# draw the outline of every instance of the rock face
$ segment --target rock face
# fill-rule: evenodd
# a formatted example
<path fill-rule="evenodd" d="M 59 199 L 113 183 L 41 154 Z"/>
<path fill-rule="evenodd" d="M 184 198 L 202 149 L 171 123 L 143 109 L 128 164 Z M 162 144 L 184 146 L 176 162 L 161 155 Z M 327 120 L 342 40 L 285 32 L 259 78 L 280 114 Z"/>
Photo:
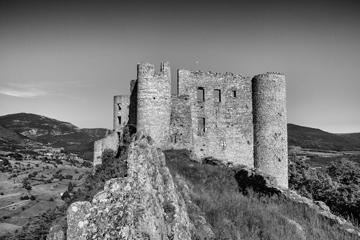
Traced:
<path fill-rule="evenodd" d="M 130 145 L 128 151 L 127 167 L 128 167 L 127 177 L 123 178 L 112 179 L 106 182 L 104 190 L 95 195 L 92 203 L 86 202 L 75 202 L 68 209 L 68 220 L 67 240 L 80 239 L 167 239 L 182 240 L 191 239 L 190 229 L 191 225 L 186 209 L 185 203 L 180 194 L 177 194 L 173 180 L 168 169 L 165 165 L 165 156 L 161 151 L 153 146 L 153 140 L 149 137 L 141 133 L 137 133 L 133 141 Z"/>
<path fill-rule="evenodd" d="M 51 228 L 47 237 L 47 240 L 65 240 L 65 236 L 64 232 L 61 227 L 62 226 L 55 224 L 57 225 L 55 225 Z"/>

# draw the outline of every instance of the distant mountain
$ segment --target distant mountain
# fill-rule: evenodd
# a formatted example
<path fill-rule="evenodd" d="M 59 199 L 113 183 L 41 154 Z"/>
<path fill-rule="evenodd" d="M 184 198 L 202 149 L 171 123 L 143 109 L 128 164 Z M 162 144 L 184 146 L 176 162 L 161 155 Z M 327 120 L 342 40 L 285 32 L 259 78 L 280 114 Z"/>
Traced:
<path fill-rule="evenodd" d="M 88 128 L 81 129 L 70 123 L 57 120 L 34 114 L 24 113 L 19 113 L 2 116 L 0 116 L 0 142 L 18 143 L 23 139 L 32 139 L 39 142 L 65 148 L 71 152 L 93 152 L 93 142 L 106 136 L 110 130 L 103 128 L 96 128 L 92 129 Z M 360 133 L 338 134 L 329 133 L 318 129 L 291 124 L 288 124 L 288 141 L 289 145 L 293 145 L 300 146 L 304 148 L 312 148 L 328 150 L 360 150 Z"/>
<path fill-rule="evenodd" d="M 340 134 L 336 134 L 323 131 L 319 129 L 301 126 L 293 124 L 288 124 L 288 141 L 289 145 L 293 145 L 300 146 L 304 148 L 312 148 L 328 150 L 360 150 L 360 133 Z"/>
<path fill-rule="evenodd" d="M 0 125 L 2 125 L 6 128 L 24 136 L 42 143 L 60 147 L 64 147 L 68 150 L 74 152 L 82 152 L 88 149 L 93 143 L 95 141 L 105 136 L 108 130 L 103 128 L 95 129 L 81 129 L 70 123 L 57 120 L 34 114 L 24 113 L 19 113 L 2 116 L 0 116 Z"/>

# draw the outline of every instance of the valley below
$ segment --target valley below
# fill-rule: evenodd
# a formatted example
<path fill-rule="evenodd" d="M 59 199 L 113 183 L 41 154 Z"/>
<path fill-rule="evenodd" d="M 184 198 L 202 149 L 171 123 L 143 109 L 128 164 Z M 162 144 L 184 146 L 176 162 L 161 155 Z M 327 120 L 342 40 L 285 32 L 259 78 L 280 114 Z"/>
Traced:
<path fill-rule="evenodd" d="M 23 160 L 16 159 L 9 157 L 9 160 L 3 157 L 0 177 L 0 233 L 13 232 L 25 225 L 33 218 L 44 213 L 50 209 L 63 205 L 66 200 L 66 194 L 72 194 L 71 192 L 76 191 L 82 184 L 87 175 L 91 170 L 91 166 L 90 162 L 77 158 L 63 160 L 47 158 L 45 159 L 28 158 Z"/>

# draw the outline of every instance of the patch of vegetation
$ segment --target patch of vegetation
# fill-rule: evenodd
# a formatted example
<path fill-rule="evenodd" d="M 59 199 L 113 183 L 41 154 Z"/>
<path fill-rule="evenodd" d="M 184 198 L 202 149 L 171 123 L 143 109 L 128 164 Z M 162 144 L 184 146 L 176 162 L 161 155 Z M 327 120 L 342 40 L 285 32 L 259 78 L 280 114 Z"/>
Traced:
<path fill-rule="evenodd" d="M 308 239 L 356 239 L 355 237 L 333 226 L 333 224 L 317 215 L 314 211 L 301 205 L 297 205 L 282 199 L 275 195 L 271 196 L 256 193 L 250 189 L 247 190 L 248 194 L 246 196 L 240 193 L 235 178 L 236 169 L 230 169 L 222 166 L 202 165 L 191 160 L 187 151 L 165 151 L 166 159 L 166 163 L 169 168 L 172 175 L 180 174 L 189 186 L 192 201 L 200 207 L 204 214 L 207 221 L 211 226 L 215 234 L 217 239 L 282 239 L 286 240 L 291 239 L 303 239 L 302 235 Z M 189 214 L 191 218 L 191 209 L 188 209 Z"/>
<path fill-rule="evenodd" d="M 66 212 L 71 203 L 78 201 L 91 201 L 94 195 L 103 189 L 106 181 L 113 178 L 125 177 L 126 171 L 126 161 L 125 163 L 126 155 L 119 157 L 121 158 L 116 158 L 114 152 L 110 150 L 105 150 L 102 156 L 103 165 L 98 166 L 94 174 L 88 174 L 85 180 L 83 188 L 76 191 L 74 191 L 74 185 L 69 182 L 68 189 L 63 195 L 62 198 L 65 202 L 62 206 L 47 211 L 41 215 L 32 218 L 30 222 L 19 231 L 12 235 L 4 235 L 6 240 L 16 240 L 20 239 L 24 240 L 43 239 L 45 240 L 50 229 L 53 225 L 58 224 L 63 227 L 65 234 L 67 229 L 66 218 Z M 60 171 L 55 173 L 60 177 L 61 176 Z M 48 201 L 54 201 L 51 197 Z M 29 199 L 28 195 L 26 199 Z M 69 193 L 72 192 L 72 195 Z"/>
<path fill-rule="evenodd" d="M 348 159 L 344 158 L 334 160 L 331 164 L 324 168 L 311 168 L 308 164 L 303 161 L 298 159 L 295 154 L 290 157 L 289 172 L 289 183 L 290 187 L 298 192 L 302 195 L 313 199 L 325 202 L 330 207 L 331 211 L 346 218 L 349 218 L 359 222 L 360 218 L 360 168 L 357 163 Z"/>

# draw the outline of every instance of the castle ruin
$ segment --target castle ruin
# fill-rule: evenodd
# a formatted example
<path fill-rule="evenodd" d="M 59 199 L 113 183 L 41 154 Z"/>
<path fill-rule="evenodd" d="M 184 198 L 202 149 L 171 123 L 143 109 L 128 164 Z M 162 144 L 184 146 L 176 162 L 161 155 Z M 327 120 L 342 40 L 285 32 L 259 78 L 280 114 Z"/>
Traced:
<path fill-rule="evenodd" d="M 114 133 L 104 139 L 96 141 L 94 145 L 94 163 L 99 165 L 102 151 L 106 148 L 115 148 L 122 137 L 127 125 L 138 131 L 143 131 L 154 139 L 157 147 L 163 150 L 172 149 L 188 149 L 194 159 L 200 160 L 208 157 L 212 157 L 233 165 L 244 165 L 261 170 L 262 172 L 273 176 L 277 179 L 279 186 L 288 188 L 287 128 L 285 78 L 283 74 L 273 72 L 257 75 L 251 78 L 229 73 L 221 74 L 217 73 L 185 70 L 181 69 L 177 71 L 177 94 L 171 94 L 171 77 L 170 66 L 168 62 L 162 62 L 159 72 L 155 72 L 154 65 L 147 63 L 141 63 L 137 65 L 137 79 L 130 82 L 131 95 L 120 95 L 114 97 Z"/>

